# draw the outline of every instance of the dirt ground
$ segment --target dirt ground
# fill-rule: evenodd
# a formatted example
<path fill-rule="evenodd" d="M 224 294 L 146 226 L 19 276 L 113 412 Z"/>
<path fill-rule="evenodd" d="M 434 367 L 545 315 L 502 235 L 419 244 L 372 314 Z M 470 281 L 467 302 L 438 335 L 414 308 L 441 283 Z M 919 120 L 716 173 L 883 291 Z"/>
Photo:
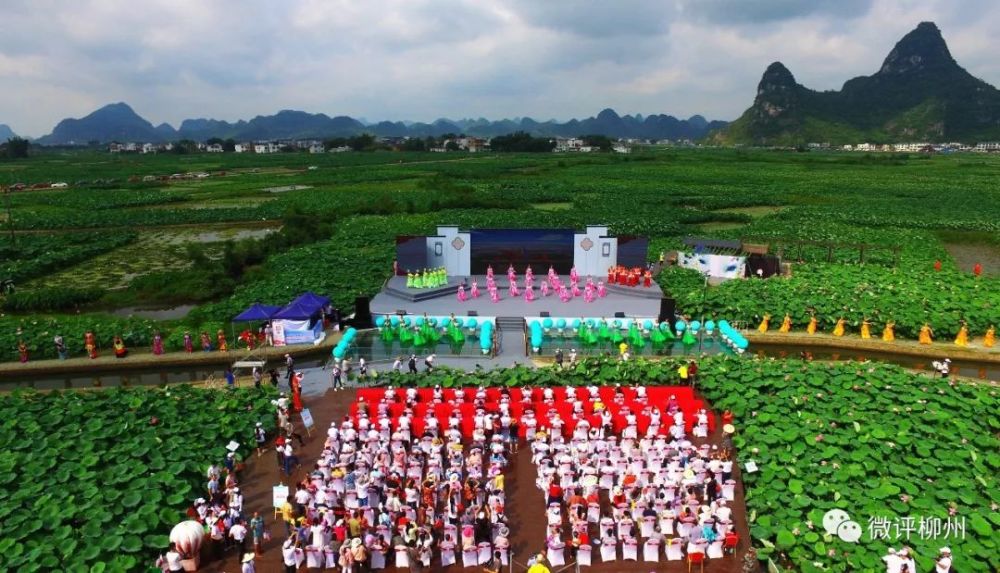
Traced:
<path fill-rule="evenodd" d="M 1000 276 L 1000 248 L 986 244 L 967 244 L 945 243 L 945 248 L 955 261 L 961 271 L 972 272 L 974 266 L 977 262 L 983 266 L 983 275 Z"/>
<path fill-rule="evenodd" d="M 256 572 L 261 573 L 283 572 L 280 547 L 284 539 L 284 526 L 274 519 L 271 494 L 273 486 L 282 483 L 290 485 L 303 478 L 313 466 L 322 450 L 326 430 L 332 421 L 345 415 L 354 399 L 355 391 L 328 391 L 322 396 L 305 399 L 305 405 L 312 413 L 317 425 L 311 437 L 305 436 L 305 446 L 297 450 L 303 465 L 288 479 L 278 469 L 273 449 L 259 458 L 252 456 L 240 478 L 240 485 L 245 497 L 245 507 L 249 515 L 258 510 L 264 518 L 273 538 L 264 546 L 264 554 L 256 559 Z M 547 522 L 542 518 L 544 501 L 535 484 L 536 472 L 526 445 L 522 444 L 513 459 L 507 474 L 507 514 L 512 534 L 510 539 L 513 559 L 519 564 L 525 563 L 529 557 L 543 549 Z M 736 555 L 706 561 L 705 571 L 712 573 L 738 571 L 744 554 L 749 547 L 749 534 L 739 464 L 734 464 L 734 477 L 737 481 L 736 497 L 731 506 L 734 511 L 733 520 L 741 540 Z M 593 566 L 586 569 L 598 572 L 646 572 L 651 571 L 678 572 L 687 571 L 686 561 L 652 563 L 619 561 L 602 564 L 595 546 Z M 211 573 L 239 573 L 240 564 L 235 552 L 230 552 L 221 561 L 203 562 L 200 571 Z M 430 570 L 454 573 L 464 570 L 479 572 L 481 568 L 465 569 L 458 564 L 445 568 L 437 564 L 437 554 Z M 715 433 L 708 438 L 709 443 L 721 442 L 721 420 L 716 416 Z M 512 571 L 523 572 L 527 568 L 515 565 Z M 592 538 L 596 538 L 596 527 L 592 527 Z M 390 566 L 387 571 L 398 570 Z M 694 440 L 699 444 L 706 440 Z M 563 568 L 552 568 L 554 572 Z"/>

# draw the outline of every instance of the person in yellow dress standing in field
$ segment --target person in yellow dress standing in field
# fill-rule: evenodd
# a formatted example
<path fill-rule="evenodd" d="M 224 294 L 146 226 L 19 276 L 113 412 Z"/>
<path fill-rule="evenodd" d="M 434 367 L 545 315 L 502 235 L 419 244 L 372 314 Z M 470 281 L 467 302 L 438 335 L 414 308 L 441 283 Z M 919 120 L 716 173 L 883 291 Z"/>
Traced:
<path fill-rule="evenodd" d="M 932 342 L 933 331 L 929 325 L 926 322 L 921 328 L 919 332 L 918 340 L 920 344 L 927 345 L 931 344 Z"/>
<path fill-rule="evenodd" d="M 779 329 L 779 332 L 786 333 L 790 332 L 792 325 L 792 321 L 790 315 L 786 313 L 782 322 L 782 324 Z"/>
<path fill-rule="evenodd" d="M 836 323 L 835 327 L 832 334 L 839 337 L 844 335 L 845 331 L 845 321 L 843 318 L 839 318 Z"/>
<path fill-rule="evenodd" d="M 995 329 L 992 324 L 987 330 L 984 337 L 983 344 L 984 347 L 989 348 L 993 347 L 995 343 Z"/>
<path fill-rule="evenodd" d="M 817 320 L 815 314 L 811 314 L 809 322 L 807 326 L 807 333 L 811 335 L 816 333 L 817 327 Z"/>
<path fill-rule="evenodd" d="M 893 342 L 895 338 L 894 335 L 894 331 L 895 321 L 888 321 L 884 329 L 882 336 L 882 340 L 886 342 Z"/>
<path fill-rule="evenodd" d="M 871 332 L 870 330 L 871 322 L 866 319 L 868 318 L 863 318 L 860 329 L 860 334 L 861 338 L 866 340 L 871 338 Z"/>
<path fill-rule="evenodd" d="M 769 314 L 765 314 L 758 328 L 759 333 L 766 333 L 769 328 L 769 322 L 771 317 Z"/>
<path fill-rule="evenodd" d="M 959 331 L 954 341 L 954 344 L 965 348 L 968 344 L 968 329 L 966 321 L 962 320 Z"/>

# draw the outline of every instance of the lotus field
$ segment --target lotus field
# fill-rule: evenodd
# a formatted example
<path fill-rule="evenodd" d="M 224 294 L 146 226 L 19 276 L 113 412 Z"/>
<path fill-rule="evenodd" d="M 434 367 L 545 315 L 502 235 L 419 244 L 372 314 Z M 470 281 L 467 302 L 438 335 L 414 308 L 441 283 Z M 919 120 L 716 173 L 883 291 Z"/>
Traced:
<path fill-rule="evenodd" d="M 251 389 L 219 392 L 180 386 L 156 389 L 122 389 L 50 393 L 18 392 L 0 396 L 0 478 L 0 571 L 126 572 L 148 569 L 157 556 L 167 548 L 170 529 L 183 519 L 185 509 L 201 494 L 208 464 L 221 462 L 226 453 L 225 446 L 231 439 L 241 443 L 240 456 L 252 450 L 254 424 L 259 421 L 273 431 L 269 392 Z"/>

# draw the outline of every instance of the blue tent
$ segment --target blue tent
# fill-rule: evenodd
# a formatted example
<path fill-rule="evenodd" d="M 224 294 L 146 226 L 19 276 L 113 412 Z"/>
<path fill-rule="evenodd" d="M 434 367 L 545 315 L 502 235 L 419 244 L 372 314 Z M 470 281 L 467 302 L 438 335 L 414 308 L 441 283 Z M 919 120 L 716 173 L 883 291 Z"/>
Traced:
<path fill-rule="evenodd" d="M 269 320 L 282 308 L 279 306 L 264 305 L 259 303 L 255 303 L 234 318 L 232 322 L 240 322 L 263 321 Z"/>
<path fill-rule="evenodd" d="M 318 316 L 323 305 L 318 303 L 310 304 L 303 302 L 293 301 L 273 315 L 272 318 L 276 319 L 297 320 L 304 320 L 313 318 Z"/>
<path fill-rule="evenodd" d="M 319 308 L 322 308 L 329 304 L 331 299 L 328 297 L 323 296 L 310 292 L 305 292 L 290 302 L 289 305 L 300 303 L 305 303 L 309 305 L 315 305 Z"/>

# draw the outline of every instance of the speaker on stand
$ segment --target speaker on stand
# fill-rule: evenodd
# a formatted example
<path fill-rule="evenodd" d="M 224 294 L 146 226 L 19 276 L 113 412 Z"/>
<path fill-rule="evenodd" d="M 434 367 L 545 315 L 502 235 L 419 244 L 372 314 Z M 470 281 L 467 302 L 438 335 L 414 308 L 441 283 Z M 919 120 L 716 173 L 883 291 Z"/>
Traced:
<path fill-rule="evenodd" d="M 373 326 L 372 316 L 370 310 L 370 299 L 366 296 L 358 296 L 355 300 L 355 314 L 352 322 L 354 327 L 359 329 L 372 328 Z"/>
<path fill-rule="evenodd" d="M 658 322 L 663 322 L 665 321 L 672 324 L 675 318 L 676 306 L 675 298 L 662 297 L 661 301 Z"/>

